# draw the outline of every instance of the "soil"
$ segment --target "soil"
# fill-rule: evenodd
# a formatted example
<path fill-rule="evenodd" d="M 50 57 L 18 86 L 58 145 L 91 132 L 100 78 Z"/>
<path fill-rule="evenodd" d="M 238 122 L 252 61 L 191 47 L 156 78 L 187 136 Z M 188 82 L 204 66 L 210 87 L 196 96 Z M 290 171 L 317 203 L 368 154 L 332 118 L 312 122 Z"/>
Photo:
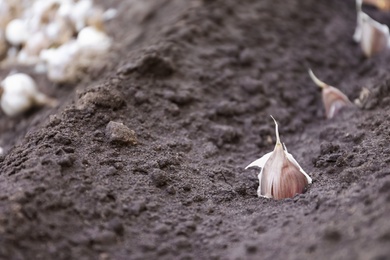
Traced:
<path fill-rule="evenodd" d="M 58 98 L 61 104 L 57 109 L 41 108 L 15 119 L 0 116 L 0 146 L 6 150 L 0 161 L 0 259 L 384 259 L 390 259 L 390 168 L 389 128 L 390 52 L 368 59 L 364 58 L 360 49 L 352 40 L 356 22 L 355 1 L 273 0 L 133 1 L 101 1 L 103 6 L 118 8 L 119 16 L 108 24 L 108 30 L 115 40 L 115 46 L 106 61 L 92 66 L 78 83 L 63 85 L 49 84 L 43 76 L 35 75 L 42 90 Z M 281 138 L 300 165 L 314 180 L 304 194 L 279 201 L 256 197 L 258 170 L 243 170 L 249 163 L 273 149 L 275 140 L 273 120 L 268 115 L 272 115 L 279 121 Z M 311 81 L 306 71 L 309 67 L 324 81 L 340 89 L 354 102 L 365 88 L 359 105 L 345 109 L 332 120 L 325 119 L 320 90 Z M 368 7 L 366 12 L 390 26 L 390 16 Z M 9 73 L 3 68 L 1 75 Z"/>

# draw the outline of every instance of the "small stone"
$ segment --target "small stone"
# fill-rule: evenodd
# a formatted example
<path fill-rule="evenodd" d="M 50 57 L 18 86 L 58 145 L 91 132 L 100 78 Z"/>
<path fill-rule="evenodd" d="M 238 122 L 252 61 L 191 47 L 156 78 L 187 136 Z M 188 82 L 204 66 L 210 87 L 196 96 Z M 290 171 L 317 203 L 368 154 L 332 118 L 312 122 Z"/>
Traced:
<path fill-rule="evenodd" d="M 176 194 L 176 189 L 172 186 L 169 186 L 166 191 L 169 193 L 167 194 L 174 195 Z"/>
<path fill-rule="evenodd" d="M 151 175 L 152 182 L 153 182 L 156 187 L 162 187 L 166 185 L 168 180 L 168 178 L 165 172 L 159 169 L 154 169 Z"/>
<path fill-rule="evenodd" d="M 140 202 L 136 202 L 130 207 L 129 211 L 130 215 L 139 216 L 141 212 L 145 211 L 146 209 L 146 203 L 142 201 L 138 201 Z"/>
<path fill-rule="evenodd" d="M 242 135 L 239 131 L 239 130 L 231 126 L 225 125 L 213 125 L 211 126 L 212 134 L 211 139 L 216 143 L 217 147 L 221 147 L 225 144 L 233 143 L 237 143 L 240 139 Z"/>
<path fill-rule="evenodd" d="M 58 162 L 59 165 L 65 168 L 66 167 L 71 167 L 73 164 L 75 160 L 74 156 L 67 154 L 64 155 L 60 158 L 59 158 L 57 162 Z"/>
<path fill-rule="evenodd" d="M 341 240 L 342 235 L 341 234 L 338 230 L 334 228 L 329 228 L 329 227 L 325 229 L 324 234 L 324 239 L 328 240 L 329 241 L 337 242 L 337 241 Z"/>
<path fill-rule="evenodd" d="M 143 75 L 152 75 L 158 77 L 167 77 L 171 75 L 174 71 L 173 66 L 170 60 L 164 58 L 157 54 L 148 54 L 141 59 L 137 65 L 137 71 Z"/>
<path fill-rule="evenodd" d="M 141 104 L 149 101 L 149 99 L 147 95 L 142 91 L 137 91 L 134 96 L 135 100 L 137 104 Z"/>
<path fill-rule="evenodd" d="M 93 234 L 92 239 L 95 243 L 104 244 L 110 244 L 115 243 L 116 239 L 116 236 L 114 232 L 107 230 L 102 230 L 104 231 L 97 232 Z"/>
<path fill-rule="evenodd" d="M 240 83 L 244 90 L 249 93 L 251 94 L 262 93 L 263 91 L 263 83 L 259 80 L 254 79 L 249 77 L 246 77 L 242 79 Z"/>
<path fill-rule="evenodd" d="M 124 231 L 124 227 L 120 219 L 119 218 L 115 218 L 111 220 L 110 220 L 108 224 L 108 228 L 113 231 L 117 234 L 119 235 L 123 235 Z"/>
<path fill-rule="evenodd" d="M 114 122 L 115 121 L 111 121 L 107 124 L 106 129 L 106 135 L 111 143 L 121 143 L 125 144 L 136 145 L 137 143 L 137 139 L 134 131 L 130 129 L 122 123 Z"/>
<path fill-rule="evenodd" d="M 242 50 L 239 56 L 239 60 L 242 65 L 247 66 L 252 64 L 254 60 L 254 54 L 251 50 L 247 49 L 243 49 L 245 50 Z"/>
<path fill-rule="evenodd" d="M 390 181 L 385 181 L 379 190 L 380 193 L 390 192 Z"/>
<path fill-rule="evenodd" d="M 106 175 L 109 176 L 115 175 L 117 173 L 117 169 L 114 167 L 112 166 L 108 168 L 106 172 Z"/>

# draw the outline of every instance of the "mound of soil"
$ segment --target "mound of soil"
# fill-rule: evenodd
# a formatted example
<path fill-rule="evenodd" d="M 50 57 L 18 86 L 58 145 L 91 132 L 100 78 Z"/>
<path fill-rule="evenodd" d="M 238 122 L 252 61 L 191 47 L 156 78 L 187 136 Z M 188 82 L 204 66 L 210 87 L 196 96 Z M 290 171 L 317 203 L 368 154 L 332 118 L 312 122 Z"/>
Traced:
<path fill-rule="evenodd" d="M 66 86 L 43 85 L 62 101 L 57 111 L 44 108 L 12 120 L 1 116 L 0 141 L 7 153 L 0 161 L 0 258 L 9 259 L 389 259 L 390 251 L 390 178 L 389 117 L 390 93 L 389 52 L 366 60 L 352 38 L 356 21 L 355 1 L 246 0 L 160 1 L 116 1 L 102 1 L 102 4 L 120 9 L 119 17 L 108 25 L 117 43 L 108 61 L 95 66 L 79 84 Z M 304 194 L 278 201 L 256 197 L 258 170 L 244 170 L 246 165 L 273 149 L 275 140 L 273 123 L 270 113 L 279 121 L 282 140 L 303 168 L 313 179 L 313 183 Z M 311 81 L 306 71 L 309 67 L 324 81 L 339 88 L 352 100 L 360 98 L 360 106 L 345 109 L 333 120 L 326 120 L 319 90 Z M 372 9 L 367 10 L 379 20 L 390 24 L 389 16 Z"/>

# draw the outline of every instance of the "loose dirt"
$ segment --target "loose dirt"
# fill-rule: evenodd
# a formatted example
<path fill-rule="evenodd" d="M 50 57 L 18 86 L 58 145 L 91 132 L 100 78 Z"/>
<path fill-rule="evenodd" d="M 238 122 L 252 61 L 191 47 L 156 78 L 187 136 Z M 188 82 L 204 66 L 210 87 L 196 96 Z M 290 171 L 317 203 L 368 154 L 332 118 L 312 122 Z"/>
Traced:
<path fill-rule="evenodd" d="M 0 259 L 390 259 L 390 163 L 389 133 L 390 52 L 366 60 L 352 38 L 356 21 L 354 1 L 275 0 L 253 1 L 214 0 L 192 1 L 101 1 L 105 6 L 118 8 L 120 15 L 107 26 L 116 43 L 107 60 L 92 67 L 78 84 L 52 85 L 43 78 L 37 78 L 43 91 L 59 98 L 61 105 L 58 109 L 41 108 L 15 119 L 0 116 L 0 144 L 7 152 L 0 160 Z M 277 201 L 256 197 L 258 170 L 243 170 L 249 163 L 273 149 L 275 139 L 273 122 L 269 115 L 273 115 L 279 122 L 282 141 L 314 181 L 305 193 L 286 200 Z M 306 70 L 310 67 L 322 81 L 341 89 L 352 101 L 358 98 L 363 88 L 369 90 L 359 106 L 346 109 L 332 120 L 326 120 L 319 90 L 311 81 Z M 390 16 L 369 8 L 368 12 L 379 20 L 390 25 Z"/>

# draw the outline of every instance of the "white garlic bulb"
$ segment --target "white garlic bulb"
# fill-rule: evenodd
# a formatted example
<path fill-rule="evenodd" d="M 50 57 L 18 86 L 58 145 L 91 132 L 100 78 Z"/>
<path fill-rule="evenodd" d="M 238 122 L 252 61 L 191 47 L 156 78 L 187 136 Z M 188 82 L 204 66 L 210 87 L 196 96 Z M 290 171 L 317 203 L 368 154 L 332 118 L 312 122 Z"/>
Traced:
<path fill-rule="evenodd" d="M 103 32 L 91 26 L 90 26 L 83 28 L 79 33 L 77 39 L 77 43 L 79 44 L 80 48 L 92 50 L 97 51 L 104 51 L 108 50 L 111 45 L 111 39 Z"/>
<path fill-rule="evenodd" d="M 45 29 L 45 33 L 50 40 L 50 41 L 56 45 L 61 45 L 71 40 L 74 34 L 74 30 L 73 26 L 70 21 L 66 18 L 58 16 L 53 21 L 49 23 Z"/>
<path fill-rule="evenodd" d="M 47 66 L 48 76 L 49 79 L 55 82 L 63 82 L 67 80 L 71 77 L 70 72 L 71 71 L 70 67 L 75 57 L 79 50 L 79 45 L 74 40 L 69 42 L 62 45 L 58 48 L 54 49 L 43 50 L 40 55 L 41 59 L 46 62 Z"/>
<path fill-rule="evenodd" d="M 85 27 L 87 18 L 91 10 L 93 10 L 93 4 L 92 0 L 81 0 L 74 4 L 74 5 L 70 14 L 70 17 L 74 24 L 77 31 L 79 31 L 83 28 Z"/>
<path fill-rule="evenodd" d="M 0 103 L 2 109 L 6 115 L 11 117 L 19 115 L 25 112 L 31 108 L 36 105 L 46 105 L 55 106 L 57 103 L 57 101 L 48 97 L 42 93 L 38 90 L 34 80 L 29 76 L 25 74 L 21 73 L 16 73 L 5 78 L 1 83 L 2 93 Z"/>
<path fill-rule="evenodd" d="M 25 43 L 29 37 L 29 32 L 27 27 L 27 23 L 23 20 L 19 19 L 15 19 L 10 22 L 7 25 L 5 33 L 7 41 L 11 44 L 15 46 L 18 46 Z"/>

